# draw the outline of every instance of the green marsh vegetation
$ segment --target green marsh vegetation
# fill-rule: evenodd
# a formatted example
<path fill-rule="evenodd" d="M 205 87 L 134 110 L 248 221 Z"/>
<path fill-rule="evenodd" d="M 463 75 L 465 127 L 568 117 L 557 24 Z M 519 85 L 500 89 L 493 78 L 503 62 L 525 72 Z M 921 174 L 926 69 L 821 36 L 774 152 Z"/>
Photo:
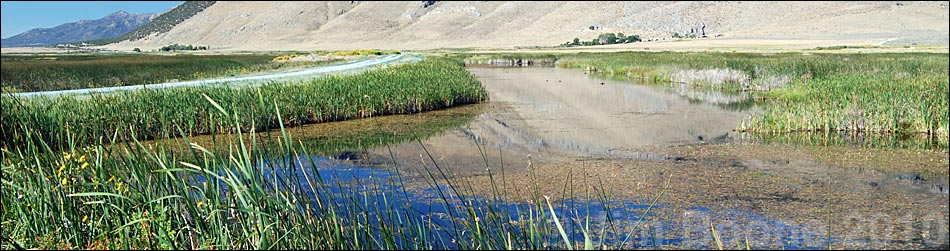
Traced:
<path fill-rule="evenodd" d="M 533 67 L 531 66 L 548 67 L 553 66 L 558 58 L 553 54 L 488 54 L 484 55 L 465 56 L 455 55 L 451 56 L 461 58 L 467 65 L 482 65 L 508 67 Z"/>
<path fill-rule="evenodd" d="M 286 128 L 285 132 L 295 137 L 301 145 L 305 147 L 312 153 L 324 156 L 340 156 L 357 151 L 388 145 L 393 145 L 424 139 L 444 133 L 448 130 L 461 127 L 474 120 L 485 108 L 483 104 L 458 105 L 450 108 L 413 114 L 403 114 L 351 119 L 341 121 L 318 123 Z M 224 147 L 218 148 L 218 143 L 228 143 L 218 139 L 227 139 L 239 136 L 235 133 L 228 134 L 218 134 L 189 136 L 187 141 L 217 149 L 228 150 Z M 273 130 L 260 131 L 255 134 L 243 133 L 244 140 L 250 141 L 254 137 L 256 143 L 263 145 L 276 143 L 281 137 L 281 132 Z M 150 141 L 141 141 L 145 144 L 176 146 L 184 143 L 183 138 L 173 138 Z"/>
<path fill-rule="evenodd" d="M 434 198 L 425 205 L 411 199 L 397 168 L 394 175 L 381 175 L 366 179 L 343 179 L 319 170 L 320 162 L 311 156 L 311 149 L 287 132 L 280 100 L 268 100 L 258 104 L 271 111 L 280 130 L 273 143 L 259 144 L 253 126 L 249 131 L 241 130 L 247 115 L 252 120 L 258 116 L 233 103 L 201 95 L 193 104 L 206 103 L 213 108 L 206 116 L 219 117 L 236 129 L 234 137 L 223 137 L 211 144 L 190 142 L 188 134 L 177 127 L 182 143 L 152 147 L 135 140 L 138 129 L 121 127 L 116 129 L 111 137 L 98 137 L 92 144 L 83 144 L 69 131 L 56 131 L 51 138 L 65 138 L 66 144 L 52 144 L 28 129 L 15 147 L 4 147 L 0 153 L 2 169 L 2 232 L 4 248 L 77 249 L 303 249 L 548 249 L 610 247 L 622 248 L 634 245 L 629 236 L 619 233 L 630 229 L 607 217 L 607 223 L 597 226 L 591 224 L 591 217 L 566 217 L 564 207 L 575 205 L 535 193 L 533 202 L 516 206 L 517 213 L 509 213 L 511 206 L 497 201 L 509 197 L 502 191 L 488 197 L 474 198 L 471 193 L 473 184 L 457 183 L 430 153 L 426 155 L 431 164 L 419 167 L 426 176 Z M 608 205 L 609 189 L 586 192 L 587 198 Z M 565 190 L 559 197 L 567 198 L 578 194 Z M 569 221 L 580 227 L 565 230 Z M 586 205 L 565 209 L 575 211 Z M 123 148 L 110 147 L 122 143 Z"/>
<path fill-rule="evenodd" d="M 487 166 L 492 194 L 476 198 L 472 184 L 454 179 L 451 171 L 430 154 L 425 155 L 428 164 L 408 171 L 391 166 L 389 175 L 373 173 L 371 179 L 346 179 L 311 156 L 323 149 L 291 134 L 286 126 L 360 118 L 386 114 L 412 113 L 481 101 L 487 97 L 480 84 L 463 69 L 459 59 L 428 58 L 421 62 L 379 69 L 349 76 L 250 86 L 201 87 L 51 98 L 3 98 L 3 144 L 0 156 L 2 217 L 0 221 L 3 248 L 164 249 L 182 248 L 199 249 L 519 249 L 627 248 L 645 245 L 629 239 L 645 218 L 615 218 L 608 212 L 604 221 L 576 213 L 584 208 L 601 207 L 608 211 L 614 197 L 609 187 L 574 192 L 574 177 L 565 177 L 562 194 L 541 194 L 539 187 L 563 185 L 533 182 L 532 200 L 526 204 L 507 204 L 509 184 L 495 182 L 492 175 L 505 175 L 504 169 Z M 429 187 L 429 203 L 421 205 L 405 186 L 400 173 L 419 170 Z M 166 144 L 146 144 L 137 139 L 163 138 L 180 137 Z M 418 140 L 427 130 L 418 134 L 392 135 L 392 140 Z M 708 247 L 732 246 L 714 235 Z M 265 138 L 256 132 L 279 128 L 278 136 Z M 368 135 L 368 142 L 391 136 L 379 131 Z M 222 135 L 208 142 L 194 139 L 201 134 Z M 777 102 L 779 97 L 763 96 L 762 102 Z M 444 126 L 450 127 L 465 120 L 448 120 Z M 665 195 L 661 190 L 646 211 Z M 587 197 L 586 202 L 574 203 L 569 198 Z M 658 70 L 656 79 L 670 76 Z M 537 169 L 529 169 L 529 176 L 535 177 Z"/>
<path fill-rule="evenodd" d="M 303 81 L 254 85 L 177 88 L 92 95 L 2 99 L 3 119 L 0 167 L 2 185 L 0 224 L 3 248 L 76 249 L 497 249 L 558 249 L 578 247 L 629 247 L 638 244 L 623 232 L 632 229 L 607 215 L 607 223 L 591 224 L 592 216 L 568 216 L 582 207 L 609 207 L 610 189 L 587 190 L 586 197 L 601 204 L 566 203 L 566 199 L 583 195 L 572 190 L 545 196 L 536 191 L 532 203 L 508 205 L 505 188 L 489 196 L 476 197 L 472 184 L 461 183 L 429 153 L 427 165 L 413 167 L 430 187 L 423 204 L 406 187 L 396 163 L 385 173 L 375 173 L 369 178 L 350 178 L 312 155 L 353 146 L 319 141 L 334 137 L 296 138 L 287 126 L 392 114 L 415 113 L 482 101 L 488 96 L 479 82 L 465 70 L 460 60 L 431 57 L 420 62 L 376 69 L 348 76 L 332 76 Z M 475 115 L 462 111 L 462 115 L 432 123 L 410 124 L 410 128 L 381 128 L 362 135 L 360 142 L 417 140 L 442 129 L 464 123 Z M 212 134 L 211 140 L 191 140 L 202 134 Z M 158 139 L 148 143 L 138 139 Z"/>
<path fill-rule="evenodd" d="M 922 137 L 933 139 L 939 147 L 947 148 L 948 128 L 948 61 L 948 54 L 916 53 L 827 54 L 791 53 L 768 54 L 701 52 L 620 52 L 605 53 L 494 55 L 480 56 L 487 58 L 545 58 L 556 57 L 558 67 L 583 69 L 589 72 L 640 80 L 656 84 L 680 83 L 716 88 L 732 92 L 751 92 L 764 111 L 743 122 L 736 130 L 761 134 L 783 134 L 793 132 L 897 135 L 897 138 Z"/>
<path fill-rule="evenodd" d="M 236 55 L 195 55 L 118 54 L 114 55 L 53 55 L 39 56 L 17 55 L 4 55 L 0 67 L 2 74 L 0 81 L 5 92 L 13 90 L 20 92 L 45 91 L 151 84 L 167 82 L 209 78 L 250 73 L 296 66 L 313 66 L 335 62 L 336 61 L 304 62 L 273 62 L 274 55 L 258 54 Z"/>
<path fill-rule="evenodd" d="M 289 126 L 393 114 L 408 114 L 479 102 L 487 98 L 487 94 L 479 82 L 464 69 L 459 61 L 443 58 L 428 58 L 420 62 L 373 70 L 349 76 L 328 76 L 314 79 L 288 82 L 271 82 L 258 86 L 204 86 L 72 96 L 24 98 L 4 97 L 2 101 L 3 115 L 2 135 L 4 145 L 22 145 L 29 133 L 49 144 L 62 145 L 68 142 L 64 135 L 70 135 L 72 141 L 93 142 L 100 137 L 110 138 L 119 129 L 134 128 L 133 137 L 139 139 L 156 139 L 176 136 L 179 128 L 188 135 L 227 133 L 237 132 L 237 125 L 246 131 L 253 129 L 260 131 L 279 127 L 277 115 L 268 109 L 269 105 L 276 102 L 281 108 L 284 126 Z M 204 99 L 203 94 L 226 105 L 225 109 L 238 111 L 243 115 L 236 125 L 225 117 L 213 115 L 214 106 L 207 102 L 193 102 Z"/>
<path fill-rule="evenodd" d="M 484 64 L 491 60 L 497 60 L 501 59 L 506 60 L 534 60 L 549 61 L 553 62 L 559 59 L 562 55 L 551 53 L 493 53 L 489 54 L 479 54 L 475 55 L 469 54 L 452 54 L 447 56 L 462 59 L 467 63 L 472 64 Z"/>

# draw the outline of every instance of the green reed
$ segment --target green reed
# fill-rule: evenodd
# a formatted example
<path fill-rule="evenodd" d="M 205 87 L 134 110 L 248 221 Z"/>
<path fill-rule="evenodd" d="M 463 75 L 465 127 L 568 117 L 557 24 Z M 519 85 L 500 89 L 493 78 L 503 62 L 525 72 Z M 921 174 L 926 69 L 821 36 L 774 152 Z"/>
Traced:
<path fill-rule="evenodd" d="M 189 142 L 188 134 L 179 129 L 182 144 L 147 145 L 135 140 L 136 126 L 118 127 L 112 137 L 102 137 L 88 145 L 72 139 L 72 133 L 64 133 L 67 145 L 49 144 L 30 130 L 25 130 L 23 144 L 0 151 L 2 189 L 0 223 L 3 248 L 80 249 L 557 249 L 574 246 L 587 248 L 615 246 L 604 241 L 607 226 L 598 233 L 585 224 L 584 240 L 562 239 L 568 231 L 561 224 L 569 221 L 590 223 L 590 218 L 565 217 L 556 211 L 569 206 L 535 192 L 533 203 L 518 206 L 518 213 L 504 211 L 507 193 L 496 192 L 489 198 L 472 196 L 472 183 L 460 182 L 426 150 L 427 164 L 417 168 L 426 178 L 432 192 L 432 207 L 444 208 L 444 214 L 423 212 L 426 208 L 414 208 L 400 174 L 407 171 L 395 165 L 390 168 L 396 175 L 380 178 L 340 179 L 318 172 L 322 165 L 309 157 L 310 150 L 284 128 L 284 111 L 276 99 L 263 104 L 275 115 L 281 135 L 268 144 L 258 144 L 253 126 L 250 131 L 242 130 L 245 113 L 235 104 L 203 96 L 191 102 L 193 107 L 205 102 L 214 108 L 207 116 L 221 117 L 235 128 L 237 134 L 219 145 Z M 601 188 L 594 197 L 601 198 L 605 205 L 611 195 Z M 561 199 L 578 196 L 572 191 L 560 194 Z M 131 138 L 131 141 L 116 141 L 120 138 Z"/>
<path fill-rule="evenodd" d="M 0 83 L 5 91 L 12 90 L 23 92 L 61 90 L 121 86 L 153 84 L 174 81 L 181 81 L 250 73 L 289 67 L 327 64 L 334 61 L 308 62 L 271 62 L 275 55 L 265 54 L 223 55 L 156 55 L 152 54 L 80 55 L 64 54 L 66 55 L 3 55 L 0 70 L 2 77 Z"/>
<path fill-rule="evenodd" d="M 937 138 L 945 147 L 948 136 L 948 101 L 950 94 L 948 79 L 948 54 L 918 53 L 876 53 L 862 54 L 820 53 L 771 53 L 767 54 L 708 52 L 623 52 L 619 53 L 583 53 L 556 55 L 558 67 L 584 69 L 590 72 L 660 83 L 683 80 L 677 77 L 689 72 L 701 81 L 688 83 L 709 86 L 717 86 L 726 91 L 750 91 L 764 110 L 748 120 L 743 121 L 737 130 L 760 133 L 811 132 L 840 132 L 908 135 Z M 703 75 L 723 74 L 724 81 L 710 83 Z M 521 57 L 550 57 L 550 55 L 525 55 Z"/>
<path fill-rule="evenodd" d="M 349 76 L 329 76 L 309 80 L 273 81 L 257 86 L 209 86 L 174 88 L 76 96 L 38 97 L 28 98 L 4 97 L 2 103 L 4 124 L 0 128 L 4 144 L 22 144 L 27 131 L 51 144 L 62 144 L 68 141 L 60 135 L 74 135 L 76 141 L 89 142 L 101 137 L 110 138 L 118 129 L 137 128 L 132 137 L 139 139 L 163 138 L 176 135 L 178 126 L 188 135 L 237 132 L 237 128 L 261 130 L 279 128 L 278 116 L 269 110 L 268 104 L 276 103 L 281 107 L 282 125 L 289 126 L 392 114 L 408 114 L 479 102 L 488 97 L 482 85 L 463 68 L 460 62 L 442 58 L 429 58 L 420 62 L 372 70 Z M 202 94 L 221 102 L 227 110 L 243 114 L 236 124 L 214 113 L 214 106 L 207 102 L 197 103 L 193 100 L 203 100 Z"/>

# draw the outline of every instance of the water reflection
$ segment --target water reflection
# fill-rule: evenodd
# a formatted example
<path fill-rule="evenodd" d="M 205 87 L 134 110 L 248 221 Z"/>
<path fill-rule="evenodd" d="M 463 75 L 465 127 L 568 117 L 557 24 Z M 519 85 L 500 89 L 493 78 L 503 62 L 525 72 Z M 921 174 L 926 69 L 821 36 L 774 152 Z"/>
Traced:
<path fill-rule="evenodd" d="M 651 207 L 649 200 L 634 200 L 609 197 L 606 202 L 602 199 L 552 199 L 553 208 L 569 238 L 576 243 L 582 243 L 585 238 L 584 231 L 591 233 L 591 241 L 611 247 L 624 243 L 626 248 L 672 248 L 708 249 L 716 248 L 710 228 L 715 227 L 725 247 L 746 247 L 780 249 L 824 249 L 830 247 L 888 247 L 898 242 L 932 248 L 945 246 L 941 234 L 947 233 L 939 215 L 904 215 L 898 216 L 836 213 L 832 216 L 817 215 L 809 220 L 799 221 L 769 217 L 746 209 L 724 207 L 714 208 L 697 206 L 683 207 L 661 203 Z M 316 156 L 301 155 L 289 161 L 273 161 L 279 163 L 291 163 L 292 168 L 262 168 L 265 172 L 271 169 L 278 177 L 298 177 L 296 184 L 313 184 L 315 176 L 328 186 L 320 187 L 330 192 L 318 195 L 322 201 L 333 201 L 341 205 L 356 203 L 362 209 L 340 211 L 342 218 L 384 219 L 380 222 L 391 222 L 413 218 L 432 222 L 435 227 L 427 234 L 435 238 L 451 239 L 460 237 L 453 227 L 453 219 L 464 221 L 466 210 L 472 210 L 483 217 L 483 225 L 500 219 L 510 232 L 520 233 L 530 213 L 537 217 L 539 210 L 547 210 L 544 204 L 526 203 L 494 198 L 490 195 L 455 194 L 443 183 L 429 183 L 421 187 L 405 187 L 399 176 L 390 171 L 373 167 L 353 165 Z M 533 219 L 549 231 L 541 231 L 539 237 L 550 243 L 560 243 L 560 235 L 553 228 L 553 218 L 547 216 L 542 219 Z M 924 226 L 908 225 L 918 218 L 927 219 L 934 223 Z M 444 249 L 462 249 L 449 241 L 433 248 Z M 901 179 L 922 180 L 919 176 L 901 176 Z M 370 221 L 368 227 L 380 227 L 376 221 Z M 785 166 L 796 163 L 774 162 L 775 165 Z M 298 187 L 305 192 L 309 187 Z M 491 220 L 487 217 L 503 217 Z"/>
<path fill-rule="evenodd" d="M 408 205 L 447 228 L 451 206 L 442 205 L 433 186 L 412 187 L 407 193 L 391 194 L 406 188 L 390 181 L 427 176 L 404 172 L 398 178 L 389 171 L 396 165 L 402 170 L 417 170 L 436 163 L 446 169 L 450 178 L 459 173 L 483 177 L 488 169 L 521 168 L 544 162 L 571 163 L 600 158 L 643 160 L 649 165 L 611 171 L 637 174 L 634 169 L 654 169 L 657 163 L 671 163 L 694 179 L 684 185 L 676 199 L 687 200 L 697 193 L 717 201 L 698 208 L 694 202 L 662 204 L 646 215 L 644 201 L 614 198 L 609 202 L 578 200 L 556 200 L 555 209 L 563 220 L 593 217 L 592 230 L 604 226 L 609 215 L 623 231 L 603 237 L 606 242 L 616 242 L 622 234 L 632 233 L 633 247 L 654 247 L 713 248 L 709 225 L 714 224 L 729 248 L 748 240 L 754 248 L 829 248 L 829 243 L 836 247 L 886 247 L 890 241 L 917 247 L 939 247 L 946 232 L 946 182 L 926 175 L 900 175 L 857 172 L 806 159 L 774 159 L 775 155 L 785 155 L 797 150 L 775 154 L 753 152 L 750 160 L 719 157 L 675 157 L 650 151 L 648 147 L 741 141 L 750 140 L 732 132 L 742 114 L 721 106 L 745 102 L 715 95 L 690 99 L 681 94 L 656 87 L 592 78 L 579 71 L 553 68 L 475 68 L 470 70 L 487 86 L 491 100 L 482 110 L 466 115 L 430 116 L 426 113 L 400 116 L 408 121 L 422 120 L 427 123 L 394 122 L 400 126 L 387 126 L 392 120 L 378 118 L 304 127 L 292 135 L 307 135 L 313 131 L 319 132 L 315 142 L 344 142 L 323 155 L 337 160 L 306 156 L 328 164 L 299 167 L 358 187 L 382 193 L 394 204 Z M 524 215 L 530 206 L 513 200 L 489 200 L 487 193 L 472 197 L 458 196 L 451 203 L 471 202 L 482 213 L 488 211 L 504 212 L 513 217 Z M 813 211 L 829 208 L 828 200 L 804 192 L 827 193 L 826 187 L 850 191 L 856 202 L 832 208 L 856 211 L 829 221 Z M 880 203 L 899 198 L 912 203 L 893 207 L 902 214 L 916 208 L 936 213 L 926 215 L 888 215 L 877 222 L 862 222 L 880 210 L 857 203 Z M 399 140 L 377 142 L 379 137 L 369 137 L 370 145 L 357 135 L 398 133 L 414 136 Z M 563 221 L 572 239 L 581 240 L 582 221 Z M 878 226 L 907 228 L 908 234 L 875 232 Z M 749 180 L 738 179 L 745 176 L 722 177 L 724 171 L 742 170 L 738 174 L 754 173 Z M 791 209 L 778 213 L 762 205 L 784 205 Z M 378 202 L 384 195 L 378 194 L 358 198 Z M 925 219 L 935 219 L 933 226 L 915 226 Z M 359 194 L 351 191 L 339 198 L 353 200 Z M 645 215 L 646 222 L 636 226 L 635 220 Z M 717 165 L 714 161 L 731 161 L 732 165 Z M 558 235 L 550 235 L 552 242 L 558 242 Z M 444 229 L 433 234 L 451 234 Z M 793 210 L 802 215 L 783 214 Z M 791 190 L 771 189 L 767 187 L 783 187 Z M 394 128 L 388 131 L 371 128 Z M 728 183 L 715 183 L 725 178 Z M 770 145 L 755 145 L 766 149 Z M 509 174 L 524 174 L 511 170 Z"/>
<path fill-rule="evenodd" d="M 483 126 L 478 119 L 469 126 L 502 139 L 537 139 L 529 142 L 534 147 L 551 147 L 562 151 L 588 154 L 605 154 L 617 149 L 641 146 L 706 142 L 712 139 L 730 137 L 740 117 L 739 113 L 725 110 L 713 105 L 691 103 L 673 94 L 658 90 L 652 87 L 609 80 L 591 78 L 575 70 L 554 68 L 525 68 L 503 69 L 469 68 L 470 72 L 480 79 L 489 91 L 491 101 L 507 105 L 515 116 L 499 116 L 494 118 L 497 124 L 511 125 L 518 124 L 522 131 L 510 130 L 496 130 L 490 121 Z"/>
<path fill-rule="evenodd" d="M 680 82 L 656 82 L 650 79 L 629 78 L 623 75 L 609 74 L 588 74 L 592 78 L 609 79 L 614 81 L 645 85 L 653 87 L 658 90 L 677 95 L 682 98 L 693 104 L 702 105 L 712 105 L 721 109 L 729 111 L 738 112 L 747 111 L 755 107 L 755 101 L 751 91 L 732 90 L 727 88 L 699 84 L 695 84 Z"/>
<path fill-rule="evenodd" d="M 947 139 L 942 139 L 925 135 L 874 134 L 858 133 L 843 132 L 821 133 L 810 133 L 806 132 L 773 134 L 765 133 L 735 133 L 737 140 L 744 142 L 749 142 L 767 144 L 783 144 L 805 146 L 845 146 L 875 148 L 923 149 L 947 149 L 948 145 Z"/>
<path fill-rule="evenodd" d="M 895 179 L 912 187 L 917 188 L 921 188 L 926 189 L 930 192 L 938 194 L 950 194 L 950 189 L 947 184 L 948 183 L 947 179 L 941 179 L 937 177 L 930 178 L 926 178 L 919 174 L 913 173 L 909 173 L 905 174 L 897 175 Z"/>
<path fill-rule="evenodd" d="M 583 242 L 585 238 L 584 231 L 590 232 L 591 241 L 610 247 L 616 247 L 622 243 L 628 248 L 656 248 L 669 247 L 707 249 L 714 248 L 710 226 L 714 225 L 720 233 L 722 241 L 732 246 L 752 240 L 749 244 L 755 247 L 766 247 L 788 249 L 814 249 L 826 247 L 829 242 L 839 242 L 838 237 L 828 237 L 824 227 L 810 223 L 784 222 L 741 209 L 715 209 L 703 207 L 691 207 L 682 209 L 662 204 L 651 206 L 649 201 L 614 199 L 606 202 L 602 200 L 565 199 L 553 201 L 553 208 L 570 239 L 575 242 Z M 466 194 L 452 194 L 449 187 L 440 184 L 411 189 L 403 186 L 398 176 L 391 172 L 377 168 L 351 165 L 321 157 L 303 155 L 273 162 L 267 164 L 282 163 L 292 168 L 263 168 L 268 177 L 297 177 L 299 184 L 309 186 L 296 188 L 305 191 L 314 186 L 327 190 L 319 194 L 310 193 L 310 196 L 321 196 L 321 201 L 333 201 L 341 205 L 357 202 L 364 210 L 339 212 L 344 219 L 350 213 L 356 213 L 365 218 L 383 218 L 382 222 L 393 222 L 386 217 L 420 218 L 431 220 L 436 227 L 429 235 L 446 239 L 459 238 L 453 228 L 452 219 L 464 220 L 451 215 L 464 215 L 464 211 L 470 207 L 485 218 L 495 214 L 512 218 L 506 219 L 510 231 L 517 233 L 523 231 L 520 224 L 528 220 L 527 215 L 547 209 L 542 205 L 516 202 Z M 558 232 L 542 231 L 541 237 L 551 243 L 561 242 Z M 538 219 L 543 227 L 553 227 L 553 218 Z M 460 248 L 450 243 L 444 243 L 436 249 L 453 249 Z M 410 216 L 376 210 L 380 208 L 396 212 L 411 212 Z M 609 230 L 601 234 L 593 229 Z M 330 184 L 325 186 L 311 185 L 315 183 Z"/>

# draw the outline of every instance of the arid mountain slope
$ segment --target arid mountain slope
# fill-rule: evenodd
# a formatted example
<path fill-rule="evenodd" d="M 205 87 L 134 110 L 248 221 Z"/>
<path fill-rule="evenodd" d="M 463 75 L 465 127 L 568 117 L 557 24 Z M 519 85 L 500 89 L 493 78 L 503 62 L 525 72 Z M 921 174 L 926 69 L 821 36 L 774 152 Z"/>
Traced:
<path fill-rule="evenodd" d="M 890 43 L 948 44 L 949 2 L 627 2 L 488 2 L 480 1 L 427 3 L 423 1 L 390 2 L 338 1 L 315 1 L 311 2 L 218 2 L 166 32 L 135 41 L 127 41 L 105 46 L 114 49 L 152 49 L 171 44 L 210 45 L 213 49 L 232 50 L 294 50 L 375 48 L 386 49 L 414 49 L 484 47 L 553 46 L 577 38 L 589 40 L 604 32 L 622 32 L 626 34 L 639 34 L 646 39 L 669 39 L 672 34 L 701 33 L 705 23 L 705 33 L 711 37 L 720 34 L 727 38 L 778 39 L 876 39 Z"/>

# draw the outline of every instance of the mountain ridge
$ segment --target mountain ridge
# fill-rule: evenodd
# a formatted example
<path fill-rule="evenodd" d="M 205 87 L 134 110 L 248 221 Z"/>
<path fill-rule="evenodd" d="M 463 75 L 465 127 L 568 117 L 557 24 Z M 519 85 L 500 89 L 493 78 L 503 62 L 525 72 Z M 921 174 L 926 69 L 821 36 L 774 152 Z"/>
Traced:
<path fill-rule="evenodd" d="M 428 1 L 378 2 L 348 1 L 312 1 L 308 2 L 219 2 L 188 18 L 165 32 L 152 34 L 134 41 L 124 41 L 107 45 L 103 48 L 126 50 L 133 48 L 154 49 L 171 44 L 199 44 L 222 50 L 327 50 L 367 48 L 388 49 L 477 48 L 534 46 L 555 46 L 576 38 L 587 41 L 607 32 L 622 32 L 628 35 L 637 34 L 646 40 L 669 40 L 675 35 L 705 35 L 712 37 L 759 39 L 813 40 L 856 39 L 884 41 L 889 44 L 949 44 L 948 2 L 914 2 L 908 1 L 886 2 L 521 2 L 517 1 L 495 2 L 476 1 L 454 2 Z"/>
<path fill-rule="evenodd" d="M 135 14 L 129 13 L 123 10 L 118 10 L 99 19 L 91 20 L 81 20 L 63 24 L 49 28 L 37 28 L 0 40 L 0 46 L 5 47 L 38 46 L 44 46 L 78 42 L 119 36 L 147 23 L 153 18 L 161 13 L 151 13 Z"/>

